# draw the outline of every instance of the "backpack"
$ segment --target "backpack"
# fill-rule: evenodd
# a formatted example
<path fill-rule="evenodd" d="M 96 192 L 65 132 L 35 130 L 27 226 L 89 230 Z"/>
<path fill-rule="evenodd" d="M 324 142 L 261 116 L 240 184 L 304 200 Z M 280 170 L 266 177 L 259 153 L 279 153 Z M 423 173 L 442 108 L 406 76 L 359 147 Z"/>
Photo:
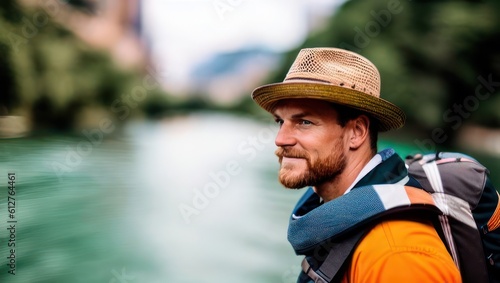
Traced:
<path fill-rule="evenodd" d="M 433 198 L 444 215 L 438 216 L 440 225 L 436 227 L 447 247 L 455 263 L 460 270 L 463 282 L 500 282 L 500 228 L 500 214 L 499 195 L 488 177 L 489 171 L 472 157 L 459 153 L 445 152 L 440 152 L 433 154 L 408 156 L 405 161 L 408 167 L 408 173 L 419 182 L 422 188 L 432 194 Z"/>
<path fill-rule="evenodd" d="M 430 193 L 435 204 L 441 211 L 437 217 L 430 215 L 434 219 L 436 229 L 440 235 L 461 274 L 463 282 L 485 283 L 490 282 L 500 282 L 500 228 L 500 214 L 499 195 L 488 177 L 489 172 L 484 166 L 469 156 L 460 153 L 446 152 L 440 152 L 431 154 L 408 156 L 405 161 L 410 179 L 407 185 L 422 189 Z M 333 241 L 328 246 L 329 250 L 325 260 L 313 269 L 306 258 L 302 261 L 302 271 L 297 282 L 339 282 L 357 244 L 368 230 L 382 219 L 400 217 L 412 219 L 418 207 L 409 206 L 403 209 L 387 210 L 382 216 L 372 218 L 369 223 L 356 224 L 347 236 Z"/>

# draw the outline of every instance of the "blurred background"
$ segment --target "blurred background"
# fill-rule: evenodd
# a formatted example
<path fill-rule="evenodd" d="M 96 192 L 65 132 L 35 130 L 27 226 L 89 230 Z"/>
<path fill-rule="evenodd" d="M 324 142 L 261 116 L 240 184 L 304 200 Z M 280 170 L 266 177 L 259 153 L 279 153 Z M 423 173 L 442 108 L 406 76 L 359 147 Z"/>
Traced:
<path fill-rule="evenodd" d="M 277 180 L 277 162 L 273 152 L 276 128 L 272 119 L 252 102 L 249 95 L 256 86 L 282 80 L 299 50 L 306 47 L 340 47 L 363 54 L 377 65 L 382 77 L 382 96 L 403 108 L 408 116 L 405 129 L 381 135 L 380 148 L 393 147 L 402 155 L 439 150 L 461 151 L 473 156 L 489 168 L 496 187 L 500 186 L 500 1 L 316 0 L 312 1 L 284 0 L 127 0 L 3 0 L 0 5 L 0 282 L 295 282 L 300 266 L 300 258 L 295 256 L 286 239 L 288 217 L 302 191 L 284 190 Z M 8 173 L 15 173 L 15 211 L 8 212 Z M 15 235 L 15 275 L 9 274 L 11 259 L 11 235 Z M 7 229 L 14 218 L 15 234 Z"/>

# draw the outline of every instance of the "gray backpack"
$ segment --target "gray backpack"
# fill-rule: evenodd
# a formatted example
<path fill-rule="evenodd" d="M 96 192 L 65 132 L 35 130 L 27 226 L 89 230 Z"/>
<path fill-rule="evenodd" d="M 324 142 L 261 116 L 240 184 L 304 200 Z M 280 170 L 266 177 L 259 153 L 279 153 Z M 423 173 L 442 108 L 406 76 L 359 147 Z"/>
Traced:
<path fill-rule="evenodd" d="M 416 179 L 423 189 L 431 193 L 437 205 L 444 214 L 439 216 L 439 224 L 437 229 L 446 245 L 461 273 L 463 282 L 500 282 L 500 228 L 500 216 L 499 195 L 488 177 L 489 171 L 474 159 L 464 154 L 447 152 L 423 155 L 419 154 L 407 157 L 405 161 L 408 167 L 409 175 Z"/>

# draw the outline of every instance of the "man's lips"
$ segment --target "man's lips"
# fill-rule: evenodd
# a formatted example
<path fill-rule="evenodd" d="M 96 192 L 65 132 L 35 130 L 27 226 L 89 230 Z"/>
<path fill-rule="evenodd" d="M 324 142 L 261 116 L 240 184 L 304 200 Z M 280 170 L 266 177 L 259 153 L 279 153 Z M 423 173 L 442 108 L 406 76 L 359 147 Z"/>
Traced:
<path fill-rule="evenodd" d="M 301 157 L 296 157 L 282 156 L 280 159 L 280 163 L 283 164 L 296 163 L 301 162 L 306 159 Z"/>
<path fill-rule="evenodd" d="M 304 159 L 304 157 L 292 156 L 282 156 L 283 159 L 286 159 L 284 158 L 289 159 Z"/>
<path fill-rule="evenodd" d="M 302 160 L 307 159 L 307 158 L 306 154 L 296 150 L 286 150 L 282 148 L 278 148 L 275 153 L 278 157 L 281 164 L 282 160 L 293 162 L 294 161 Z"/>

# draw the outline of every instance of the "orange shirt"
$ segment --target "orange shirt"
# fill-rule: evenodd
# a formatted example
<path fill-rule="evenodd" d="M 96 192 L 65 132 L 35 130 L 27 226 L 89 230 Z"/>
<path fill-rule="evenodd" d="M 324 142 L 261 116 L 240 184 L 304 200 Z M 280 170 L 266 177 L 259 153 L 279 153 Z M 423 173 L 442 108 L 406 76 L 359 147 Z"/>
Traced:
<path fill-rule="evenodd" d="M 435 282 L 446 283 L 462 282 L 460 274 L 451 257 L 432 224 L 405 220 L 391 220 L 382 222 L 374 227 L 363 239 L 354 251 L 352 261 L 342 281 L 354 283 L 363 282 L 369 283 L 382 282 L 399 282 L 410 283 Z"/>

